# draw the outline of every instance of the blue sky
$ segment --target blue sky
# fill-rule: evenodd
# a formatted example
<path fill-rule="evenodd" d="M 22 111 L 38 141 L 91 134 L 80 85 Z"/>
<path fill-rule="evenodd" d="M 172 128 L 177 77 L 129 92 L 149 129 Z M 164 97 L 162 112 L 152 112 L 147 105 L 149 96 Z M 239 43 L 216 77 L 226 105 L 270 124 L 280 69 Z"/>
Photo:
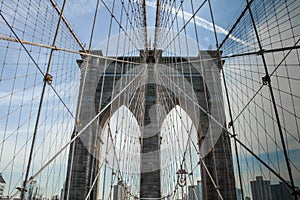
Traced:
<path fill-rule="evenodd" d="M 23 51 L 19 54 L 14 48 L 20 48 L 18 45 L 10 43 L 9 57 L 5 58 L 5 52 L 1 49 L 0 58 L 3 68 L 3 74 L 2 79 L 8 78 L 8 80 L 0 82 L 0 96 L 2 97 L 0 101 L 0 110 L 7 110 L 9 105 L 13 107 L 22 101 L 29 101 L 28 106 L 38 106 L 39 95 L 35 95 L 34 99 L 30 96 L 34 93 L 39 94 L 41 88 L 42 78 L 35 68 L 31 73 L 34 78 L 28 79 L 27 85 L 33 88 L 27 89 L 25 93 L 13 93 L 12 104 L 9 103 L 9 98 L 4 97 L 13 89 L 23 89 L 21 82 L 23 79 L 13 80 L 14 74 L 21 75 L 25 73 L 33 66 L 26 55 Z M 65 16 L 82 42 L 88 47 L 96 1 L 86 0 L 68 0 L 65 11 Z M 212 0 L 211 2 L 217 27 L 219 44 L 226 35 L 241 11 L 245 6 L 245 1 L 235 0 L 224 1 Z M 68 56 L 69 62 L 62 58 L 69 55 L 66 53 L 61 56 L 56 55 L 57 62 L 54 64 L 53 73 L 61 78 L 54 80 L 54 85 L 62 94 L 69 90 L 74 92 L 78 88 L 79 72 L 77 67 L 74 71 L 75 60 L 80 57 L 77 55 Z M 215 49 L 215 40 L 212 28 L 211 18 L 207 2 L 199 12 L 196 17 L 197 31 L 202 49 L 207 49 L 210 45 Z M 110 15 L 100 1 L 99 10 L 93 39 L 92 48 L 106 48 L 110 19 Z M 155 23 L 155 15 L 156 9 L 154 0 L 146 0 L 147 8 L 147 23 L 149 27 L 154 27 Z M 70 117 L 63 106 L 57 106 L 58 99 L 50 100 L 53 93 L 48 91 L 47 104 L 43 118 L 47 119 L 47 111 L 57 108 L 64 111 L 66 118 Z M 41 68 L 44 70 L 48 59 L 49 50 L 42 51 L 33 53 L 34 57 L 38 62 Z M 298 161 L 299 151 L 299 143 L 291 142 L 289 147 L 291 148 L 290 155 L 295 164 L 299 169 L 300 164 Z M 197 55 L 197 47 L 191 45 L 196 38 L 195 35 L 194 24 L 190 23 L 187 27 L 187 35 L 190 39 L 190 44 L 189 48 Z M 276 152 L 270 151 L 269 155 L 270 159 L 280 163 L 282 175 L 287 177 L 282 154 L 277 157 Z M 16 127 L 16 120 L 19 116 L 15 113 L 10 115 L 8 127 L 9 133 Z M 61 129 L 57 123 L 51 128 L 48 127 L 44 130 L 53 129 L 60 131 L 73 126 L 73 122 L 67 120 Z M 183 5 L 185 18 L 192 14 L 190 1 L 185 1 Z M 66 97 L 66 101 L 74 112 L 76 106 L 74 102 L 77 100 L 77 93 L 72 97 Z M 230 40 L 235 42 L 239 46 L 247 46 L 247 42 L 243 41 L 238 36 L 232 35 Z M 69 70 L 75 75 L 76 79 L 72 81 L 72 76 L 65 74 L 60 77 L 61 63 L 64 63 L 65 72 Z M 111 37 L 116 36 L 119 32 L 119 27 L 113 19 Z M 286 121 L 286 128 L 291 132 L 295 130 L 290 119 Z M 20 63 L 27 61 L 23 66 L 16 71 L 13 67 L 18 59 Z M 116 19 L 120 18 L 120 4 L 117 4 L 115 8 Z M 109 50 L 115 51 L 115 44 L 116 40 L 110 42 Z M 59 113 L 53 112 L 50 118 L 54 122 Z M 154 34 L 149 30 L 149 35 L 152 37 L 147 39 L 153 43 Z M 42 40 L 42 43 L 51 43 L 51 37 Z M 264 160 L 268 157 L 262 151 L 258 152 Z M 297 55 L 290 59 L 293 64 L 297 63 Z M 194 7 L 196 8 L 203 2 L 195 0 Z M 300 183 L 299 173 L 295 172 L 298 186 Z M 106 3 L 111 9 L 113 0 L 109 0 Z M 290 72 L 297 78 L 298 69 Z M 2 28 L 1 34 L 9 32 L 7 28 Z M 1 41 L 1 48 L 9 45 Z M 74 50 L 79 50 L 79 46 L 73 45 Z M 68 80 L 68 85 L 63 85 L 64 80 Z M 29 113 L 30 108 L 24 108 L 25 112 Z M 34 124 L 34 118 L 31 118 L 30 124 Z M 29 34 L 23 37 L 30 39 L 30 31 Z M 0 125 L 5 125 L 5 120 L 2 120 Z M 253 65 L 259 64 L 250 59 Z M 289 84 L 281 82 L 282 87 Z M 298 93 L 299 90 L 294 89 L 294 94 Z M 243 60 L 236 60 L 236 63 L 243 62 Z M 44 31 L 47 36 L 48 27 Z M 32 115 L 36 115 L 36 110 L 34 110 Z M 62 0 L 57 2 L 61 6 Z M 230 67 L 230 60 L 226 64 Z M 287 110 L 292 110 L 288 105 Z M 47 125 L 46 120 L 42 125 Z M 276 57 L 281 58 L 282 54 Z M 250 76 L 251 72 L 245 75 Z M 258 76 L 253 78 L 261 79 Z M 62 41 L 59 45 L 64 45 Z M 259 86 L 255 84 L 255 89 Z M 25 138 L 25 134 L 20 136 Z M 68 141 L 68 136 L 64 138 Z M 246 154 L 245 159 L 249 159 Z M 260 175 L 258 170 L 256 175 Z M 27 129 L 33 129 L 32 126 Z M 183 24 L 182 20 L 179 24 Z M 232 86 L 235 82 L 228 86 Z M 19 118 L 23 119 L 23 115 Z M 49 31 L 54 29 L 49 28 Z M 123 27 L 125 22 L 123 21 Z M 257 147 L 255 143 L 254 147 Z"/>
<path fill-rule="evenodd" d="M 84 1 L 72 1 L 72 0 L 67 3 L 65 15 L 72 25 L 82 42 L 88 45 L 90 36 L 90 32 L 92 25 L 92 18 L 94 14 L 94 9 L 95 3 Z M 228 30 L 235 20 L 245 4 L 244 1 L 234 0 L 230 1 L 212 1 L 212 5 L 214 14 L 215 22 L 218 27 Z M 211 18 L 207 2 L 203 8 L 198 12 L 197 17 L 205 22 L 197 24 L 197 29 L 199 36 L 200 44 L 204 49 L 211 45 L 215 48 L 215 41 L 213 33 L 212 26 L 207 27 L 207 23 L 211 23 Z M 93 47 L 96 47 L 100 43 L 107 40 L 108 29 L 109 25 L 109 15 L 105 7 L 100 2 L 100 7 L 97 20 L 93 42 Z M 147 9 L 146 8 L 147 16 L 147 24 L 150 28 L 155 26 L 155 16 L 156 8 L 154 7 L 157 1 L 149 0 L 146 1 Z M 195 40 L 194 26 L 191 22 L 186 30 L 188 30 L 187 35 Z M 186 1 L 183 5 L 184 11 L 190 14 L 192 13 L 190 1 Z M 219 33 L 218 35 L 220 43 L 227 34 L 224 33 Z M 194 4 L 194 9 L 198 8 L 203 1 L 196 1 Z M 111 36 L 118 33 L 118 29 L 113 29 Z M 112 1 L 106 1 L 108 5 L 111 5 Z M 113 22 L 113 27 L 117 25 Z M 152 37 L 151 43 L 153 43 L 153 39 Z M 184 17 L 187 21 L 187 16 Z M 153 34 L 150 34 L 153 38 Z M 177 6 L 178 8 L 178 1 Z"/>

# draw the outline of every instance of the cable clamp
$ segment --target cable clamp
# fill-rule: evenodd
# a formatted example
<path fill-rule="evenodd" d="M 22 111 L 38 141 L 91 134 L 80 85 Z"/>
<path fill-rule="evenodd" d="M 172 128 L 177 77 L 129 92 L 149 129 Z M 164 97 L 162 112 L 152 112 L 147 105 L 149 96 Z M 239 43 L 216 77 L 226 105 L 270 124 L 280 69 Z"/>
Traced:
<path fill-rule="evenodd" d="M 236 134 L 231 134 L 230 137 L 232 138 L 234 138 L 238 135 Z"/>
<path fill-rule="evenodd" d="M 44 81 L 48 83 L 50 85 L 51 85 L 53 80 L 53 76 L 50 74 L 46 74 L 44 78 Z"/>
<path fill-rule="evenodd" d="M 262 49 L 258 51 L 257 54 L 258 55 L 263 55 L 265 51 L 266 50 Z"/>
<path fill-rule="evenodd" d="M 22 192 L 27 192 L 27 189 L 22 187 L 16 187 L 16 189 Z"/>
<path fill-rule="evenodd" d="M 269 84 L 271 80 L 270 81 L 270 76 L 268 75 L 266 75 L 263 77 L 262 78 L 263 85 L 268 85 Z"/>
<path fill-rule="evenodd" d="M 228 128 L 231 128 L 233 125 L 233 121 L 230 121 L 228 124 Z"/>
<path fill-rule="evenodd" d="M 162 142 L 163 137 L 161 135 L 160 137 L 160 144 L 161 146 Z"/>
<path fill-rule="evenodd" d="M 76 123 L 79 128 L 80 126 L 81 128 L 82 124 L 81 120 L 78 119 Z"/>

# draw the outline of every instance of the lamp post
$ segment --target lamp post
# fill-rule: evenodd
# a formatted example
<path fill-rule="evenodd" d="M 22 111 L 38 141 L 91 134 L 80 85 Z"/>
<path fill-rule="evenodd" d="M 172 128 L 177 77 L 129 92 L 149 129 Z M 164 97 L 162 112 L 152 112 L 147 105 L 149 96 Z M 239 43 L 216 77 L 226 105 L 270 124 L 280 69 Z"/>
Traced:
<path fill-rule="evenodd" d="M 186 175 L 189 173 L 184 169 L 182 167 L 182 165 L 181 165 L 179 170 L 176 172 L 177 176 L 177 183 L 182 189 L 182 200 L 184 197 L 183 187 L 186 186 Z"/>
<path fill-rule="evenodd" d="M 186 175 L 189 173 L 184 169 L 182 168 L 182 164 L 180 168 L 176 173 L 177 175 L 177 182 L 180 187 L 184 187 L 186 184 Z"/>

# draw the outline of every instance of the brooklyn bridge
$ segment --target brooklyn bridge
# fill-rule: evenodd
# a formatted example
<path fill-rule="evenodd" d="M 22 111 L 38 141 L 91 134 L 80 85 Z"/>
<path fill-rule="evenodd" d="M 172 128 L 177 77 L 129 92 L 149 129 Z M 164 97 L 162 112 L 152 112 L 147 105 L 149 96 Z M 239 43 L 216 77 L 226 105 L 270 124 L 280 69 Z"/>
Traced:
<path fill-rule="evenodd" d="M 300 0 L 230 0 L 225 1 L 207 0 L 0 0 L 0 199 L 43 200 L 131 200 L 135 199 L 148 200 L 171 199 L 180 200 L 300 200 L 300 59 Z"/>

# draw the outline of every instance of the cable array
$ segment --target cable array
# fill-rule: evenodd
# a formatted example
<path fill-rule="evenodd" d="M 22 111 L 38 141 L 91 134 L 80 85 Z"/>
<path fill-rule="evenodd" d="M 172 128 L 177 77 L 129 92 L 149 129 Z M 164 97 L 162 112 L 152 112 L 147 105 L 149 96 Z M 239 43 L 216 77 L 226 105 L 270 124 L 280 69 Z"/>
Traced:
<path fill-rule="evenodd" d="M 34 199 L 110 199 L 118 197 L 125 199 L 138 199 L 142 196 L 143 153 L 148 144 L 145 131 L 152 123 L 158 126 L 157 139 L 159 155 L 160 199 L 169 199 L 238 199 L 254 198 L 252 183 L 258 175 L 274 184 L 280 182 L 286 186 L 295 199 L 299 196 L 300 168 L 298 161 L 300 136 L 299 83 L 300 2 L 296 0 L 274 0 L 270 1 L 246 0 L 240 2 L 232 16 L 224 11 L 226 22 L 222 18 L 221 7 L 228 8 L 227 3 L 211 0 L 193 1 L 159 0 L 155 1 L 137 0 L 131 1 L 117 0 L 107 1 L 39 0 L 33 1 L 15 0 L 9 1 L 1 0 L 0 6 L 0 173 L 5 182 L 4 196 L 9 198 Z M 154 18 L 155 22 L 153 38 L 146 17 Z M 151 114 L 150 103 L 155 104 L 155 118 Z"/>
<path fill-rule="evenodd" d="M 295 19 L 300 18 L 296 11 L 299 10 L 299 4 L 295 1 L 276 1 L 260 3 L 255 1 L 248 2 L 248 6 L 241 15 L 233 29 L 231 34 L 243 39 L 244 45 L 239 44 L 238 42 L 227 39 L 221 42 L 225 63 L 223 69 L 225 83 L 227 87 L 228 99 L 232 113 L 232 124 L 235 129 L 235 138 L 249 148 L 248 151 L 241 146 L 238 147 L 242 172 L 241 178 L 244 192 L 244 196 L 251 196 L 251 189 L 249 180 L 255 180 L 255 176 L 262 176 L 266 179 L 275 183 L 281 180 L 290 186 L 291 190 L 295 190 L 295 181 L 299 175 L 299 167 L 295 164 L 296 160 L 295 156 L 299 142 L 298 129 L 297 92 L 294 86 L 297 85 L 297 69 L 299 57 L 297 48 L 299 36 L 296 31 L 299 25 Z M 258 158 L 253 158 L 252 154 L 257 155 Z M 269 171 L 273 168 L 273 172 Z"/>

